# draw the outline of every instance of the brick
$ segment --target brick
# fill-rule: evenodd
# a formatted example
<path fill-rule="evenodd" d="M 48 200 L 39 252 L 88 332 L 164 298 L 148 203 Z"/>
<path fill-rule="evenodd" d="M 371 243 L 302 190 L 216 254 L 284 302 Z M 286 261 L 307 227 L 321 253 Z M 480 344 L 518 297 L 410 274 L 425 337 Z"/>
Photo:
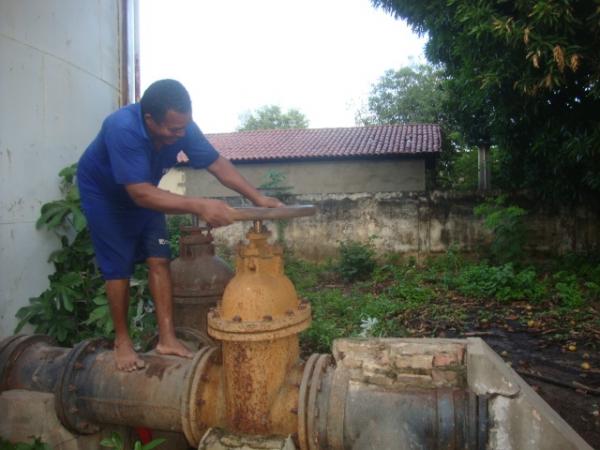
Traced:
<path fill-rule="evenodd" d="M 433 358 L 433 366 L 438 367 L 449 366 L 458 364 L 458 359 L 456 353 L 436 353 Z"/>
<path fill-rule="evenodd" d="M 401 369 L 408 369 L 431 370 L 433 365 L 433 356 L 425 354 L 418 354 L 416 355 L 399 355 L 394 358 L 394 364 L 396 368 Z"/>
<path fill-rule="evenodd" d="M 459 384 L 459 380 L 458 373 L 454 371 L 449 370 L 437 369 L 432 369 L 432 381 L 435 386 L 456 386 Z"/>

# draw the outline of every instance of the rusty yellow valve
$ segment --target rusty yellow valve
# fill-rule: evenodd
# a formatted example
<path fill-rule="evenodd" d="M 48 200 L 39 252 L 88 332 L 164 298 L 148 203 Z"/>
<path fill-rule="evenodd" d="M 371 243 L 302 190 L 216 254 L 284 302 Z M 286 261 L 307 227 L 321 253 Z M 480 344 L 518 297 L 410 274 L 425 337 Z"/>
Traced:
<path fill-rule="evenodd" d="M 222 342 L 223 371 L 225 382 L 224 389 L 227 421 L 230 429 L 238 432 L 255 434 L 268 433 L 275 428 L 294 432 L 297 419 L 293 411 L 297 398 L 295 374 L 300 373 L 298 333 L 310 326 L 311 306 L 299 299 L 293 285 L 284 273 L 282 248 L 278 245 L 269 243 L 270 232 L 262 223 L 263 219 L 284 219 L 315 214 L 315 208 L 311 206 L 278 208 L 240 208 L 236 210 L 235 220 L 250 220 L 254 223 L 246 236 L 248 241 L 239 245 L 236 258 L 236 274 L 226 287 L 222 300 L 208 316 L 208 332 L 214 338 Z"/>

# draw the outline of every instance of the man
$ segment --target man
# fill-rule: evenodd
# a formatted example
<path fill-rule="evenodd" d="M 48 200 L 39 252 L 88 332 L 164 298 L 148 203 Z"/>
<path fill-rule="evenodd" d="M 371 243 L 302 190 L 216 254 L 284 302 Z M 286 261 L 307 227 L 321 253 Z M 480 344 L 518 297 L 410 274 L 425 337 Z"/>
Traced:
<path fill-rule="evenodd" d="M 257 206 L 268 207 L 284 206 L 276 199 L 264 196 L 245 180 L 228 160 L 219 155 L 192 120 L 190 97 L 183 85 L 174 80 L 160 80 L 148 87 L 139 103 L 123 107 L 105 119 L 98 135 L 86 150 L 79 161 L 77 176 L 82 206 L 87 219 L 98 264 L 106 284 L 106 289 L 115 331 L 114 355 L 118 370 L 131 371 L 144 367 L 144 361 L 136 354 L 128 332 L 127 315 L 129 300 L 129 282 L 135 263 L 145 261 L 149 269 L 149 287 L 155 303 L 159 333 L 157 353 L 191 357 L 191 352 L 176 338 L 172 321 L 172 295 L 169 264 L 170 254 L 164 214 L 195 214 L 214 227 L 229 225 L 232 221 L 232 209 L 223 201 L 177 195 L 156 187 L 165 172 L 179 162 L 187 162 L 196 169 L 205 168 L 225 186 L 245 196 Z"/>

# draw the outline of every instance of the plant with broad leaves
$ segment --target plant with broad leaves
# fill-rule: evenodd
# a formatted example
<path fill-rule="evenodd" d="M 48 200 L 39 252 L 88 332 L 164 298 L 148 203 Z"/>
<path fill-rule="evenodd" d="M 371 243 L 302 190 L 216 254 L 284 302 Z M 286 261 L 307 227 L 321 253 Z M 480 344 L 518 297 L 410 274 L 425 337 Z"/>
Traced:
<path fill-rule="evenodd" d="M 17 315 L 19 322 L 15 331 L 16 334 L 27 324 L 33 325 L 35 333 L 47 334 L 53 337 L 62 345 L 71 345 L 83 339 L 101 336 L 112 337 L 113 326 L 103 280 L 96 266 L 91 239 L 81 207 L 78 190 L 75 181 L 76 165 L 72 165 L 60 171 L 62 199 L 43 204 L 41 214 L 36 224 L 38 228 L 44 227 L 58 234 L 61 247 L 50 254 L 49 261 L 54 264 L 55 272 L 49 275 L 49 287 L 38 296 L 30 299 L 30 304 L 19 309 Z M 132 337 L 139 347 L 145 335 L 152 335 L 156 329 L 147 287 L 147 270 L 145 266 L 138 266 L 131 281 L 130 294 L 132 306 L 129 313 L 129 320 Z"/>
<path fill-rule="evenodd" d="M 474 211 L 477 216 L 483 216 L 485 228 L 492 232 L 493 238 L 490 248 L 493 257 L 500 263 L 506 263 L 512 261 L 518 261 L 522 258 L 523 252 L 523 247 L 526 240 L 526 230 L 523 222 L 523 218 L 526 214 L 526 210 L 514 205 L 506 205 L 507 200 L 505 196 L 501 195 L 496 198 L 487 200 L 487 201 L 475 207 Z"/>
<path fill-rule="evenodd" d="M 118 432 L 113 432 L 109 438 L 103 439 L 100 443 L 101 446 L 118 450 L 124 450 L 124 444 L 122 436 Z M 167 440 L 163 438 L 158 438 L 151 441 L 145 444 L 137 440 L 134 444 L 133 450 L 151 450 L 160 445 Z"/>

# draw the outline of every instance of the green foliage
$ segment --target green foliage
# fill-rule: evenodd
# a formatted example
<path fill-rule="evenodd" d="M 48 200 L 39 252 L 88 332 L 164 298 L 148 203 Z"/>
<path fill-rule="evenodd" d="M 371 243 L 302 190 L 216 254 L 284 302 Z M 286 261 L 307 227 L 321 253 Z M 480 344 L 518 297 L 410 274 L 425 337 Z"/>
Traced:
<path fill-rule="evenodd" d="M 340 257 L 337 269 L 342 278 L 346 281 L 364 280 L 370 276 L 375 268 L 376 264 L 375 255 L 375 251 L 371 240 L 365 243 L 349 240 L 340 243 Z"/>
<path fill-rule="evenodd" d="M 167 218 L 167 229 L 169 237 L 170 249 L 171 249 L 172 257 L 175 258 L 179 256 L 179 246 L 180 238 L 181 234 L 180 229 L 181 226 L 192 226 L 192 220 L 191 216 L 187 215 L 172 215 Z"/>
<path fill-rule="evenodd" d="M 124 450 L 124 444 L 122 436 L 118 432 L 113 432 L 110 437 L 103 439 L 100 443 L 101 446 L 118 450 Z M 136 441 L 134 444 L 133 450 L 152 450 L 166 441 L 167 440 L 163 438 L 154 439 L 144 445 L 140 441 Z"/>
<path fill-rule="evenodd" d="M 293 259 L 286 261 L 286 272 L 296 287 L 300 296 L 311 302 L 313 315 L 312 325 L 300 336 L 304 353 L 329 351 L 334 339 L 351 336 L 378 337 L 406 336 L 411 334 L 411 318 L 420 322 L 424 317 L 431 325 L 431 333 L 447 324 L 460 329 L 467 319 L 466 313 L 460 302 L 455 304 L 456 297 L 470 303 L 476 302 L 481 305 L 477 313 L 479 317 L 485 317 L 492 302 L 509 308 L 514 302 L 533 304 L 554 314 L 578 318 L 578 312 L 600 298 L 600 264 L 592 260 L 584 264 L 579 258 L 574 270 L 552 271 L 531 267 L 519 269 L 512 263 L 493 265 L 487 262 L 470 262 L 453 247 L 445 255 L 429 259 L 423 267 L 412 261 L 388 254 L 375 268 L 367 281 L 356 281 L 351 284 L 340 284 L 333 269 L 337 268 L 339 263 L 319 264 Z"/>
<path fill-rule="evenodd" d="M 274 105 L 266 105 L 251 113 L 246 113 L 240 117 L 241 124 L 237 131 L 247 131 L 267 129 L 304 129 L 308 127 L 309 123 L 307 119 L 301 112 L 296 109 L 289 109 L 286 113 L 282 112 L 281 107 Z"/>
<path fill-rule="evenodd" d="M 269 169 L 265 175 L 262 182 L 258 187 L 258 188 L 265 191 L 266 195 L 273 196 L 284 202 L 289 199 L 293 187 L 287 184 L 287 178 L 286 174 L 277 170 Z"/>
<path fill-rule="evenodd" d="M 537 273 L 532 267 L 517 271 L 510 262 L 500 266 L 489 266 L 485 264 L 468 265 L 461 270 L 451 285 L 464 295 L 478 298 L 495 299 L 505 302 L 519 300 L 539 301 L 548 293 L 545 283 L 537 281 Z"/>
<path fill-rule="evenodd" d="M 271 169 L 266 173 L 262 183 L 257 187 L 260 189 L 267 195 L 277 198 L 284 203 L 288 203 L 291 197 L 292 186 L 287 185 L 287 178 L 286 174 L 277 170 Z M 285 238 L 285 229 L 288 224 L 288 220 L 276 220 L 275 224 L 277 231 L 277 240 L 280 244 L 284 244 Z"/>
<path fill-rule="evenodd" d="M 36 333 L 46 334 L 54 337 L 59 344 L 67 346 L 72 345 L 84 339 L 101 336 L 113 337 L 113 326 L 103 280 L 95 264 L 92 243 L 80 205 L 78 192 L 74 178 L 77 166 L 71 165 L 60 172 L 63 199 L 44 204 L 41 209 L 41 215 L 37 222 L 37 228 L 45 227 L 59 235 L 61 247 L 50 255 L 49 260 L 55 266 L 55 272 L 49 275 L 49 287 L 38 296 L 30 299 L 30 304 L 19 309 L 16 316 L 19 320 L 15 333 L 19 332 L 26 324 L 32 325 Z M 133 341 L 138 343 L 155 328 L 155 320 L 147 287 L 147 272 L 145 266 L 141 266 L 136 269 L 131 281 L 130 295 L 132 306 L 129 311 L 130 331 Z"/>
<path fill-rule="evenodd" d="M 405 0 L 372 0 L 373 4 L 403 18 L 418 32 L 429 36 L 425 54 L 432 63 L 444 65 L 446 81 L 442 84 L 446 95 L 444 110 L 448 116 L 449 130 L 460 132 L 467 146 L 498 146 L 502 153 L 503 188 L 530 189 L 543 199 L 572 204 L 584 200 L 594 200 L 600 193 L 600 52 L 600 13 L 597 2 L 538 0 L 507 2 L 503 0 L 489 0 L 474 2 L 466 0 L 436 0 L 424 2 Z"/>
<path fill-rule="evenodd" d="M 372 88 L 368 100 L 367 110 L 358 111 L 355 122 L 364 125 L 406 123 L 443 123 L 445 119 L 442 107 L 445 94 L 442 88 L 442 82 L 444 78 L 444 72 L 440 68 L 425 64 L 409 67 L 405 67 L 396 71 L 388 69 Z"/>
<path fill-rule="evenodd" d="M 512 205 L 506 205 L 506 196 L 498 196 L 497 198 L 488 200 L 474 208 L 475 215 L 483 217 L 484 221 L 484 226 L 493 233 L 493 240 L 490 247 L 491 252 L 496 261 L 503 263 L 510 261 L 518 261 L 523 255 L 523 248 L 526 237 L 526 233 L 523 221 L 526 211 L 519 207 Z"/>
<path fill-rule="evenodd" d="M 50 446 L 44 443 L 38 438 L 34 438 L 33 442 L 29 443 L 12 443 L 0 437 L 0 450 L 52 450 Z"/>
<path fill-rule="evenodd" d="M 47 227 L 48 230 L 55 231 L 60 234 L 68 233 L 72 230 L 76 233 L 82 232 L 85 228 L 87 223 L 84 215 L 81 210 L 80 205 L 79 192 L 74 180 L 77 168 L 76 163 L 61 170 L 58 175 L 62 178 L 60 188 L 63 198 L 55 201 L 44 204 L 41 209 L 41 213 L 36 223 L 37 228 Z"/>

